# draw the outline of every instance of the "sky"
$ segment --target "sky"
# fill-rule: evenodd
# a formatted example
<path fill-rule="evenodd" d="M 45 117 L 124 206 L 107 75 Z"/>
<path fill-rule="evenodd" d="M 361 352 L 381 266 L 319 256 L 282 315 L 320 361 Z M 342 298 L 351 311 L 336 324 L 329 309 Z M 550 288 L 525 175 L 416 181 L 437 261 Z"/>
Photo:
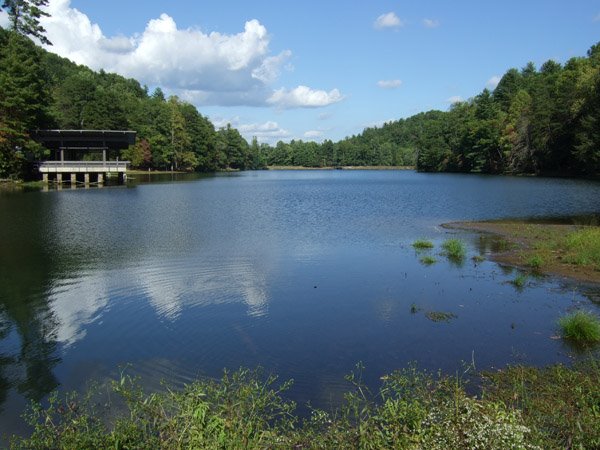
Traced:
<path fill-rule="evenodd" d="M 474 97 L 486 87 L 493 89 L 503 74 L 512 67 L 521 68 L 531 61 L 538 66 L 550 59 L 563 63 L 572 57 L 584 56 L 589 48 L 600 40 L 600 2 L 587 0 L 506 0 L 502 2 L 428 0 L 416 1 L 305 0 L 301 2 L 277 2 L 270 0 L 193 1 L 121 0 L 50 0 L 47 9 L 51 16 L 41 21 L 53 46 L 45 48 L 77 63 L 135 78 L 152 91 L 157 87 L 194 105 L 218 127 L 231 123 L 249 140 L 256 136 L 260 142 L 274 144 L 279 140 L 339 140 L 371 127 L 433 109 L 447 110 L 452 103 Z M 7 26 L 6 17 L 0 15 L 0 26 Z"/>

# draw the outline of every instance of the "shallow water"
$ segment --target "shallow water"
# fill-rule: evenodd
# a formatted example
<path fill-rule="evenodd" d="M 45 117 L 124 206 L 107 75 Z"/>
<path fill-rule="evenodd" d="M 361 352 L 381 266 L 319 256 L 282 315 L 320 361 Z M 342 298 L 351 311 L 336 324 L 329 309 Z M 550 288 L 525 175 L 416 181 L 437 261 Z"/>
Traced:
<path fill-rule="evenodd" d="M 28 399 L 42 399 L 51 389 L 82 389 L 91 377 L 101 381 L 117 376 L 122 365 L 131 364 L 128 372 L 141 375 L 149 388 L 158 387 L 161 379 L 178 385 L 199 376 L 219 377 L 223 368 L 262 365 L 266 370 L 296 380 L 289 396 L 299 402 L 322 406 L 335 405 L 346 388 L 343 378 L 359 360 L 366 364 L 366 382 L 376 387 L 380 376 L 415 360 L 423 368 L 453 372 L 472 360 L 480 370 L 513 363 L 544 364 L 570 361 L 577 355 L 556 336 L 556 319 L 577 306 L 599 312 L 597 288 L 550 278 L 530 278 L 522 291 L 510 284 L 518 272 L 487 260 L 476 264 L 471 257 L 489 252 L 489 242 L 473 233 L 444 230 L 439 225 L 446 222 L 516 217 L 538 220 L 600 213 L 600 183 L 575 180 L 416 173 L 407 171 L 263 171 L 203 176 L 153 177 L 148 184 L 141 175 L 127 187 L 0 194 L 0 434 L 24 431 L 20 415 Z M 466 242 L 469 254 L 461 264 L 440 255 L 443 240 L 457 236 Z M 416 252 L 410 244 L 417 238 L 428 238 L 436 244 L 432 251 Z M 456 314 L 449 322 L 432 322 L 425 315 L 431 310 Z M 428 253 L 439 261 L 428 267 L 418 260 Z"/>

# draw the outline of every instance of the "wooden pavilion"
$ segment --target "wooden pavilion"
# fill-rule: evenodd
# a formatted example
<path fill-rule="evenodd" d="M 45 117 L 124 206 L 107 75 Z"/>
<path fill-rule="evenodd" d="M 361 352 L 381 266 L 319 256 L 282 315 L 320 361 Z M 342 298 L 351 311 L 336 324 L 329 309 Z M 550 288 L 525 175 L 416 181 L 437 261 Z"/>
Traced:
<path fill-rule="evenodd" d="M 38 169 L 42 176 L 43 181 L 47 183 L 52 180 L 60 184 L 63 182 L 63 178 L 70 174 L 70 181 L 73 186 L 78 182 L 89 184 L 90 180 L 102 185 L 109 174 L 117 174 L 120 183 L 126 181 L 126 174 L 129 161 L 120 161 L 118 157 L 120 151 L 135 143 L 136 131 L 100 130 L 38 130 L 32 133 L 33 138 L 51 151 L 51 159 L 39 162 Z"/>

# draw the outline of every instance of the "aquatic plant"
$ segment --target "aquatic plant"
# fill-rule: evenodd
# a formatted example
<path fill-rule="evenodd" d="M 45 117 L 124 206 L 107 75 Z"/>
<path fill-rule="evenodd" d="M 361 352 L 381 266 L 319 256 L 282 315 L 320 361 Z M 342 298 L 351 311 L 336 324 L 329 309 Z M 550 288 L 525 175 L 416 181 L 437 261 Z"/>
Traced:
<path fill-rule="evenodd" d="M 510 283 L 514 285 L 516 288 L 521 289 L 524 287 L 527 281 L 527 276 L 521 273 L 522 274 L 517 275 Z"/>
<path fill-rule="evenodd" d="M 425 265 L 431 265 L 436 263 L 437 261 L 438 260 L 434 257 L 428 255 L 420 258 L 420 262 Z"/>
<path fill-rule="evenodd" d="M 413 303 L 412 302 L 410 309 L 411 314 L 415 314 L 421 310 L 421 309 L 417 304 Z"/>
<path fill-rule="evenodd" d="M 425 313 L 425 315 L 428 319 L 434 322 L 448 322 L 452 319 L 456 318 L 457 316 L 455 314 L 447 312 L 435 311 L 429 311 Z"/>
<path fill-rule="evenodd" d="M 562 336 L 567 339 L 577 343 L 585 345 L 600 342 L 600 320 L 597 316 L 590 312 L 584 311 L 577 311 L 559 319 L 558 323 L 562 331 Z"/>
<path fill-rule="evenodd" d="M 463 259 L 466 255 L 466 246 L 461 240 L 453 238 L 447 240 L 441 245 L 444 250 L 444 254 L 449 258 L 459 260 Z"/>
<path fill-rule="evenodd" d="M 412 245 L 415 249 L 421 250 L 426 249 L 430 249 L 434 247 L 434 245 L 431 241 L 420 239 L 415 241 L 414 241 Z"/>
<path fill-rule="evenodd" d="M 485 261 L 485 257 L 481 255 L 474 255 L 472 258 L 473 262 L 476 263 L 480 263 L 484 261 Z"/>

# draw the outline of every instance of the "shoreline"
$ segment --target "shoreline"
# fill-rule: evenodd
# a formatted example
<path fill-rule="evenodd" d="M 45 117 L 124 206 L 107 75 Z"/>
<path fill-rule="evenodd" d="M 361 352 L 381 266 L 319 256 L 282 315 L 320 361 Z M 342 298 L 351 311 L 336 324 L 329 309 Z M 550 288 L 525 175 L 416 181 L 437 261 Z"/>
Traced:
<path fill-rule="evenodd" d="M 415 170 L 415 166 L 331 166 L 317 167 L 295 166 L 267 166 L 267 170 Z"/>
<path fill-rule="evenodd" d="M 489 221 L 463 221 L 440 224 L 444 229 L 469 231 L 491 236 L 495 239 L 496 249 L 491 250 L 489 259 L 498 263 L 511 266 L 528 271 L 572 280 L 600 285 L 600 270 L 593 263 L 581 264 L 570 262 L 573 258 L 560 246 L 567 236 L 578 231 L 589 229 L 596 229 L 600 227 L 569 224 L 547 224 L 520 222 L 515 220 L 508 221 L 499 220 Z"/>

